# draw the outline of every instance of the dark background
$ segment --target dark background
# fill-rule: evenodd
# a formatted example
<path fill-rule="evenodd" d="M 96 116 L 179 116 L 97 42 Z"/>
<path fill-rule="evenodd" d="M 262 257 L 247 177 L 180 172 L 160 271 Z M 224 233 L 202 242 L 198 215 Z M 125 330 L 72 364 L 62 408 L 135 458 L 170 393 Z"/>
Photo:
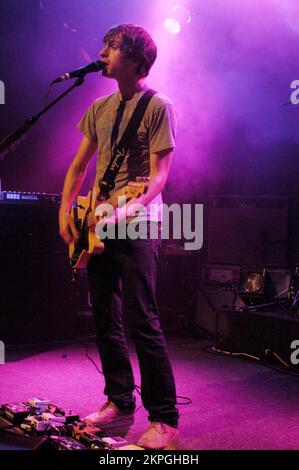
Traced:
<path fill-rule="evenodd" d="M 295 0 L 185 0 L 180 3 L 191 14 L 191 22 L 187 24 L 185 17 L 180 18 L 182 29 L 178 35 L 171 35 L 163 27 L 163 20 L 172 15 L 175 2 L 151 0 L 39 0 L 0 0 L 0 79 L 5 83 L 5 104 L 0 106 L 0 138 L 22 125 L 25 119 L 43 108 L 49 83 L 56 77 L 97 59 L 104 34 L 111 25 L 124 22 L 140 23 L 150 31 L 158 45 L 158 59 L 149 76 L 149 85 L 171 97 L 174 102 L 178 116 L 177 147 L 164 197 L 166 202 L 204 203 L 204 246 L 200 253 L 203 262 L 246 263 L 241 255 L 255 244 L 257 256 L 252 261 L 262 265 L 264 258 L 272 266 L 271 249 L 273 229 L 282 251 L 275 257 L 282 260 L 279 267 L 294 267 L 298 258 L 298 155 L 299 105 L 290 104 L 291 82 L 299 78 L 298 56 L 299 44 L 299 9 Z M 37 210 L 19 207 L 12 222 L 12 212 L 1 206 L 1 251 L 3 271 L 0 308 L 7 319 L 12 312 L 20 326 L 20 314 L 27 339 L 34 317 L 42 325 L 39 313 L 42 309 L 49 322 L 48 338 L 67 311 L 72 319 L 72 308 L 82 313 L 87 307 L 85 280 L 76 292 L 70 282 L 65 247 L 57 235 L 57 216 L 55 208 Z M 67 169 L 82 137 L 76 125 L 87 108 L 97 97 L 116 90 L 116 84 L 96 74 L 89 74 L 84 84 L 52 109 L 28 132 L 27 139 L 0 162 L 0 174 L 2 190 L 60 193 Z M 166 323 L 170 323 L 174 309 L 190 308 L 200 277 L 197 260 L 185 257 L 175 250 L 172 257 L 166 248 L 160 269 L 160 298 L 164 306 Z M 213 212 L 214 220 L 209 222 L 209 197 L 212 193 L 231 197 L 229 206 Z M 270 198 L 288 198 L 288 219 L 282 212 L 281 227 Z M 95 158 L 90 166 L 82 194 L 93 184 Z M 235 235 L 238 245 L 237 255 L 227 251 L 226 241 Z M 67 88 L 68 82 L 53 87 L 48 101 Z M 253 221 L 246 238 L 246 247 L 240 229 L 249 219 Z M 209 261 L 206 255 L 207 244 L 220 248 Z M 58 299 L 61 309 L 51 316 L 56 304 L 46 299 Z M 267 209 L 265 217 L 253 211 L 261 205 Z M 64 321 L 61 333 L 75 335 L 77 331 L 65 331 L 69 324 Z M 236 218 L 231 209 L 237 200 L 240 204 Z M 22 300 L 16 301 L 13 294 L 21 287 Z M 21 306 L 31 319 L 26 327 Z M 37 211 L 38 223 L 32 225 L 33 211 Z M 230 227 L 220 230 L 228 220 L 233 221 Z M 8 337 L 11 332 L 10 323 L 6 323 Z M 182 321 L 179 312 L 176 322 Z M 35 341 L 37 328 L 32 336 Z"/>
<path fill-rule="evenodd" d="M 298 138 L 299 118 L 298 109 L 290 103 L 290 82 L 298 78 L 299 16 L 297 2 L 270 0 L 255 1 L 213 0 L 182 1 L 192 17 L 191 24 L 182 23 L 182 29 L 179 35 L 171 35 L 163 29 L 163 20 L 172 14 L 173 2 L 111 0 L 107 2 L 95 0 L 0 0 L 1 23 L 0 36 L 0 79 L 5 83 L 6 95 L 5 105 L 0 105 L 0 137 L 13 130 L 43 106 L 47 88 L 51 80 L 62 73 L 84 65 L 97 58 L 105 32 L 113 24 L 123 22 L 141 23 L 152 33 L 159 47 L 158 61 L 153 68 L 149 84 L 169 95 L 175 103 L 179 121 L 177 149 L 165 198 L 180 201 L 201 201 L 210 193 L 295 195 L 297 190 L 298 170 Z M 66 170 L 75 152 L 81 137 L 75 126 L 88 106 L 96 97 L 116 89 L 116 83 L 91 74 L 82 88 L 75 91 L 48 113 L 28 134 L 27 140 L 10 155 L 0 162 L 1 189 L 60 192 Z M 66 83 L 57 85 L 50 94 L 51 99 L 67 87 Z M 92 166 L 86 188 L 93 179 Z"/>

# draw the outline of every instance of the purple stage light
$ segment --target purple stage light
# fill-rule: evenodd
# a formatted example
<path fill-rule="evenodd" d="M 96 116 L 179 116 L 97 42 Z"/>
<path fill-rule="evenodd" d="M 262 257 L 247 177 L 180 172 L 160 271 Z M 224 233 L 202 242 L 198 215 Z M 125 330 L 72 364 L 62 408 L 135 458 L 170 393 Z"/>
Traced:
<path fill-rule="evenodd" d="M 191 21 L 191 15 L 188 9 L 181 5 L 177 5 L 172 8 L 172 10 L 171 17 L 169 17 L 164 20 L 164 28 L 170 33 L 174 35 L 179 33 L 184 25 L 190 23 Z"/>
<path fill-rule="evenodd" d="M 181 27 L 179 22 L 174 18 L 166 18 L 164 21 L 164 26 L 167 31 L 172 34 L 177 34 L 181 31 Z"/>
<path fill-rule="evenodd" d="M 191 15 L 189 10 L 185 7 L 181 5 L 177 5 L 172 8 L 173 16 L 182 24 L 189 24 L 191 21 Z"/>

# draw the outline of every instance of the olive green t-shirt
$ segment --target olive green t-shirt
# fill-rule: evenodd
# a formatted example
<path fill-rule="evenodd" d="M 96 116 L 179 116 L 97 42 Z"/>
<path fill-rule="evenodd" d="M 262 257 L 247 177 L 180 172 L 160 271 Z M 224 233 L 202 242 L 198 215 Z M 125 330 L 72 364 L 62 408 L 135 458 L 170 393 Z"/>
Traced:
<path fill-rule="evenodd" d="M 118 173 L 115 180 L 115 190 L 119 189 L 137 177 L 145 177 L 150 175 L 150 154 L 160 152 L 167 149 L 171 150 L 175 148 L 176 116 L 171 100 L 161 93 L 157 93 L 151 98 L 135 137 L 131 143 L 130 148 Z M 111 134 L 115 122 L 117 111 L 121 102 L 121 96 L 120 91 L 98 99 L 90 106 L 78 125 L 83 134 L 92 141 L 97 143 L 98 151 L 96 170 L 95 188 L 97 188 L 111 159 Z M 121 138 L 140 98 L 146 90 L 143 89 L 126 102 L 118 133 L 117 144 Z M 154 212 L 147 206 L 147 214 L 151 220 L 161 220 L 161 211 L 157 210 L 157 206 L 162 204 L 161 192 L 151 201 L 150 205 L 156 205 Z"/>

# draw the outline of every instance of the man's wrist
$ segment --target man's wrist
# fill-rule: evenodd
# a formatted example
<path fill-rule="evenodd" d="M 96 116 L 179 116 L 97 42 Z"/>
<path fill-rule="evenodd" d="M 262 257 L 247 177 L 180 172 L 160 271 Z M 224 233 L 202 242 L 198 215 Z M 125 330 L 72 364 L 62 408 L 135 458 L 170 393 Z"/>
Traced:
<path fill-rule="evenodd" d="M 59 212 L 63 214 L 69 215 L 70 211 L 67 207 L 61 206 L 60 205 Z"/>

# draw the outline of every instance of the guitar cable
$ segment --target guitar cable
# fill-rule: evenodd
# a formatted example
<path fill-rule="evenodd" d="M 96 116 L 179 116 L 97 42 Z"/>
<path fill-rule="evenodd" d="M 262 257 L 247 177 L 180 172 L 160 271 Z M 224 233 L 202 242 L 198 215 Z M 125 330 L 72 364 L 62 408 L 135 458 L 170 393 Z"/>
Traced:
<path fill-rule="evenodd" d="M 103 373 L 94 360 L 89 354 L 89 345 L 84 343 L 83 342 L 83 347 L 84 345 L 86 349 L 85 351 L 85 355 L 90 361 L 94 366 L 98 372 L 102 375 L 103 375 Z M 178 396 L 177 394 L 176 399 L 176 405 L 188 405 L 192 403 L 192 399 L 188 397 L 182 396 Z M 140 385 L 135 385 L 135 389 L 137 393 L 141 396 L 141 389 Z M 185 400 L 179 402 L 178 399 Z"/>

